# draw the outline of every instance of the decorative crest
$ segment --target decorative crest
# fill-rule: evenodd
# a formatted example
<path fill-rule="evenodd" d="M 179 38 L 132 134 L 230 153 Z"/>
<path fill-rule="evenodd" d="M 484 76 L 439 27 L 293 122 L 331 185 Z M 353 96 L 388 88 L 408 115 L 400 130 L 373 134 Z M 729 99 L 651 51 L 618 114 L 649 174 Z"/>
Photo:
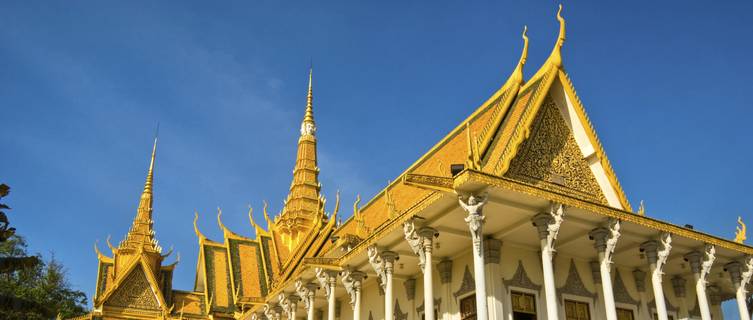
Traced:
<path fill-rule="evenodd" d="M 524 41 L 524 46 L 522 51 L 521 56 L 517 65 L 510 80 L 513 83 L 521 84 L 524 82 L 523 73 L 523 68 L 527 60 L 529 40 L 527 36 L 527 26 L 524 27 L 522 34 L 522 38 Z"/>
<path fill-rule="evenodd" d="M 566 32 L 565 25 L 565 21 L 561 14 L 562 10 L 562 6 L 560 3 L 557 15 L 557 20 L 559 21 L 560 27 L 558 38 L 553 50 L 549 59 L 553 66 L 560 68 L 562 65 L 561 49 L 564 43 L 566 38 L 565 36 Z"/>
<path fill-rule="evenodd" d="M 644 202 L 645 201 L 641 200 L 639 206 L 639 208 L 637 214 L 641 216 L 645 216 L 645 207 Z"/>
<path fill-rule="evenodd" d="M 743 244 L 747 237 L 746 234 L 746 226 L 741 217 L 739 215 L 737 221 L 739 225 L 739 226 L 736 227 L 735 239 L 734 240 L 736 243 Z"/>

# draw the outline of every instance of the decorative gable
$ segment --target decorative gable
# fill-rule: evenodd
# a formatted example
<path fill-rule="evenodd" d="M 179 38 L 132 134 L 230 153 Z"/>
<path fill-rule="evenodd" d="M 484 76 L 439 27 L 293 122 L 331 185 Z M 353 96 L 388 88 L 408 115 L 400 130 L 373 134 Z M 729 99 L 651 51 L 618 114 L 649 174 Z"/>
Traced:
<path fill-rule="evenodd" d="M 522 143 L 518 152 L 511 162 L 510 167 L 505 176 L 540 187 L 554 191 L 578 195 L 588 200 L 604 204 L 608 204 L 606 199 L 587 161 L 584 157 L 570 129 L 553 99 L 547 95 L 530 128 L 530 133 L 527 139 Z"/>
<path fill-rule="evenodd" d="M 133 309 L 156 310 L 160 310 L 159 302 L 155 293 L 156 288 L 151 287 L 142 267 L 138 264 L 121 283 L 121 287 L 117 288 L 104 304 L 108 306 L 112 306 Z"/>

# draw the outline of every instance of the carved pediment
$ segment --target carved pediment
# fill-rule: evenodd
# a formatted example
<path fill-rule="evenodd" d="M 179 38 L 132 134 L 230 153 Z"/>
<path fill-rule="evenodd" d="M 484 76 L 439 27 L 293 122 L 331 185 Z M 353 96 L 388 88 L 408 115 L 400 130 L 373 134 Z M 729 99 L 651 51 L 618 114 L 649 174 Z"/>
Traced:
<path fill-rule="evenodd" d="M 141 265 L 134 268 L 123 280 L 120 285 L 107 300 L 104 304 L 110 306 L 133 309 L 156 310 L 160 310 L 159 302 L 145 275 Z"/>
<path fill-rule="evenodd" d="M 475 291 L 475 281 L 470 271 L 468 265 L 465 266 L 464 275 L 460 287 L 457 291 L 453 294 L 456 299 L 459 297 L 471 292 Z"/>
<path fill-rule="evenodd" d="M 606 199 L 588 163 L 580 149 L 571 130 L 553 99 L 547 95 L 531 126 L 530 136 L 521 144 L 518 152 L 511 162 L 509 170 L 505 175 L 511 178 L 557 192 L 562 192 L 576 195 L 587 200 L 607 204 Z"/>
<path fill-rule="evenodd" d="M 521 260 L 519 260 L 518 265 L 516 271 L 511 279 L 507 280 L 503 280 L 506 287 L 510 287 L 510 286 L 528 289 L 539 291 L 541 286 L 536 284 L 531 281 L 526 272 Z"/>
<path fill-rule="evenodd" d="M 589 291 L 585 286 L 580 276 L 576 266 L 573 259 L 571 261 L 567 279 L 565 285 L 557 290 L 558 297 L 561 297 L 562 294 L 568 294 L 585 297 L 595 298 L 596 294 Z"/>
<path fill-rule="evenodd" d="M 613 289 L 614 298 L 615 302 L 636 305 L 640 302 L 631 297 L 625 286 L 621 276 L 618 269 L 615 269 L 615 278 L 614 282 Z"/>

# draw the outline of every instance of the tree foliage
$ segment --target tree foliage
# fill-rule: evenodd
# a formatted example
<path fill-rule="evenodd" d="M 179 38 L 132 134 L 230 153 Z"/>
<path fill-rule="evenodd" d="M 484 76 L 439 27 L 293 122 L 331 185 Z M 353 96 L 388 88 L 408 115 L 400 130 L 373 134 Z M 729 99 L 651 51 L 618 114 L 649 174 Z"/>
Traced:
<path fill-rule="evenodd" d="M 3 210 L 11 210 L 6 204 L 0 204 L 0 319 L 52 319 L 59 315 L 64 318 L 82 315 L 86 312 L 85 307 L 87 303 L 86 295 L 82 291 L 73 290 L 66 278 L 64 267 L 53 258 L 44 262 L 39 255 L 28 256 L 27 245 L 24 238 L 16 234 L 14 228 L 9 227 L 8 216 Z M 4 184 L 0 184 L 0 199 L 8 195 L 10 188 Z"/>

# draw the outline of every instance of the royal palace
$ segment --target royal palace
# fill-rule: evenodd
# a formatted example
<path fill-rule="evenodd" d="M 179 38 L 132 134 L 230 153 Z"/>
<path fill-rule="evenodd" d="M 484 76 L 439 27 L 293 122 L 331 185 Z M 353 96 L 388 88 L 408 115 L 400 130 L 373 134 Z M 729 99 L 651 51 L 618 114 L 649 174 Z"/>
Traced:
<path fill-rule="evenodd" d="M 730 240 L 648 217 L 641 208 L 633 211 L 565 69 L 560 51 L 565 42 L 566 22 L 558 12 L 559 36 L 549 57 L 528 80 L 523 75 L 529 42 L 524 29 L 522 52 L 516 66 L 502 86 L 435 145 L 373 198 L 353 204 L 352 216 L 341 223 L 339 198 L 326 206 L 319 181 L 316 128 L 311 74 L 291 185 L 280 213 L 270 216 L 264 206 L 264 223 L 256 223 L 249 212 L 253 239 L 233 232 L 249 226 L 225 226 L 219 212 L 216 219 L 224 235 L 222 239 L 208 239 L 194 223 L 199 253 L 194 286 L 185 291 L 172 288 L 172 276 L 176 263 L 168 264 L 154 234 L 152 212 L 156 141 L 138 210 L 126 237 L 105 254 L 97 249 L 98 271 L 92 311 L 82 319 L 390 320 L 542 320 L 723 319 L 721 301 L 735 300 L 743 320 L 750 320 L 747 303 L 753 272 L 753 247 L 744 245 L 745 227 L 741 220 L 736 240 Z"/>

